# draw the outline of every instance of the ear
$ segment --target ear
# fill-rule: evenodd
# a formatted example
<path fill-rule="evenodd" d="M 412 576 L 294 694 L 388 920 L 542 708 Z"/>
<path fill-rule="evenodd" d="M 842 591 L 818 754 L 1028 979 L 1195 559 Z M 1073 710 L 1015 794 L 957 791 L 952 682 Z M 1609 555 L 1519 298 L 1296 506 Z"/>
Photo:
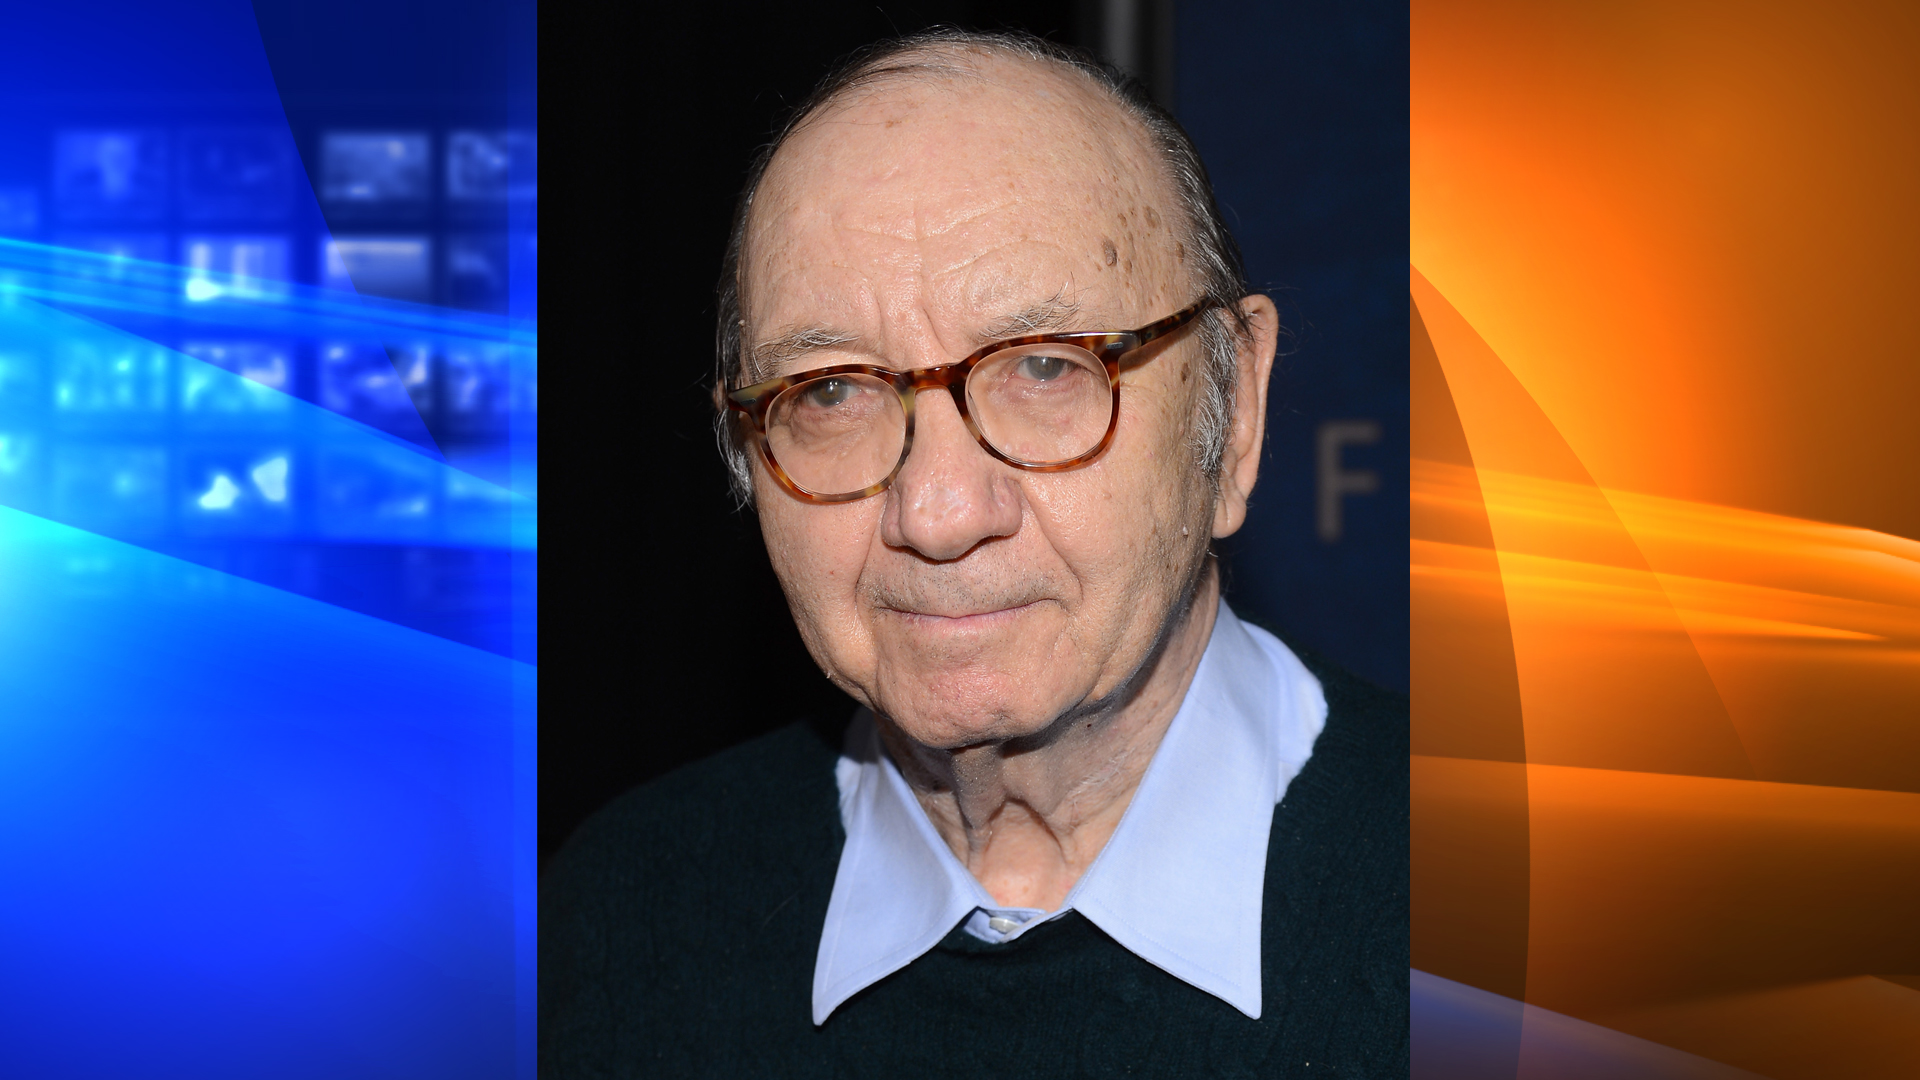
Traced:
<path fill-rule="evenodd" d="M 1238 337 L 1236 353 L 1236 385 L 1232 421 L 1222 458 L 1212 535 L 1217 539 L 1235 533 L 1245 521 L 1248 500 L 1257 479 L 1264 438 L 1268 385 L 1277 346 L 1279 328 L 1277 308 L 1265 295 L 1250 295 L 1236 305 L 1246 318 L 1248 332 Z"/>

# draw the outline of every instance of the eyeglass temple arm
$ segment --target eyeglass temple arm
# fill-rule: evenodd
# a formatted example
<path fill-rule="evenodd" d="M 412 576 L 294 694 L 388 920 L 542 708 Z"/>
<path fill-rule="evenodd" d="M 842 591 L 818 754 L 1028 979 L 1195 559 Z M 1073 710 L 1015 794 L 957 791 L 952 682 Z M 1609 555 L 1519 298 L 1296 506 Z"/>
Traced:
<path fill-rule="evenodd" d="M 1174 314 L 1134 331 L 1135 341 L 1132 349 L 1137 349 L 1181 327 L 1212 306 L 1216 306 L 1217 302 L 1212 297 L 1203 297 L 1199 300 Z"/>

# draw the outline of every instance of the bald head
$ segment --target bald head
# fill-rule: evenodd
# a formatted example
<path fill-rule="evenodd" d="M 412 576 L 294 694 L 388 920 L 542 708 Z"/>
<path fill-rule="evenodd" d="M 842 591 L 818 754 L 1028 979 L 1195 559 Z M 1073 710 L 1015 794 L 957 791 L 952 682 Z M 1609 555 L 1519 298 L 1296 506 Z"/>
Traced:
<path fill-rule="evenodd" d="M 963 50 L 859 84 L 821 108 L 787 139 L 766 170 L 746 221 L 738 282 L 747 379 L 766 377 L 791 351 L 778 346 L 804 340 L 849 341 L 899 367 L 932 366 L 969 353 L 984 336 L 1021 330 L 1022 317 L 1073 317 L 1092 326 L 1137 326 L 1194 300 L 1174 185 L 1156 158 L 1148 131 L 1096 85 L 1073 69 L 1030 59 Z"/>
<path fill-rule="evenodd" d="M 1221 222 L 1197 154 L 1177 124 L 1122 75 L 1078 53 L 1032 37 L 941 32 L 882 45 L 856 58 L 821 84 L 756 163 L 740 204 L 720 286 L 717 385 L 742 385 L 814 347 L 855 335 L 854 323 L 905 303 L 908 271 L 920 278 L 920 289 L 946 310 L 979 312 L 1008 333 L 1053 328 L 1096 303 L 1112 315 L 1208 296 L 1224 306 L 1199 329 L 1207 355 L 1193 433 L 1203 464 L 1214 469 L 1231 418 L 1234 341 L 1246 331 L 1233 304 L 1246 292 L 1237 250 Z M 750 466 L 739 431 L 722 416 L 719 434 L 740 496 L 750 499 Z M 849 244 L 886 240 L 890 283 L 851 266 Z M 790 289 L 797 261 L 812 265 L 814 298 L 830 301 L 799 319 Z M 939 342 L 943 361 L 890 357 L 896 367 L 945 362 L 970 350 L 959 340 Z M 1010 234 L 986 241 L 981 230 L 1001 226 Z M 867 345 L 896 349 L 909 343 L 869 341 Z"/>

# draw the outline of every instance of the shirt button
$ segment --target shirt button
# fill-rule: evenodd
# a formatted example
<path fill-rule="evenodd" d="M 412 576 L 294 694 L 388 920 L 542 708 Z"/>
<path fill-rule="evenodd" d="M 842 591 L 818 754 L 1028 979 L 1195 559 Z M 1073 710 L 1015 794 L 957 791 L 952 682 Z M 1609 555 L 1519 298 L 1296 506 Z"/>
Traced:
<path fill-rule="evenodd" d="M 1018 929 L 1022 924 L 1014 919 L 998 916 L 993 916 L 988 919 L 988 926 L 991 930 L 1003 934 L 1009 934 Z"/>

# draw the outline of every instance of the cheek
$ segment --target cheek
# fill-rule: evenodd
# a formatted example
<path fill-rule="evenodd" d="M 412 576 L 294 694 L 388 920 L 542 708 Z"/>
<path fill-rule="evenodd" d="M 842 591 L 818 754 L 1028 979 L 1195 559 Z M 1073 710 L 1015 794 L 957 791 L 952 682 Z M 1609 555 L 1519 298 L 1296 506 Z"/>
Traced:
<path fill-rule="evenodd" d="M 1116 441 L 1127 451 L 1117 465 L 1130 471 L 1129 481 L 1146 493 L 1154 514 L 1161 516 L 1187 505 L 1199 481 L 1190 438 L 1195 400 L 1192 381 L 1179 382 L 1179 373 L 1185 357 L 1167 355 L 1153 361 L 1162 368 L 1153 374 L 1169 377 L 1133 387 Z"/>
<path fill-rule="evenodd" d="M 1086 478 L 1091 481 L 1056 503 L 1054 518 L 1063 555 L 1092 576 L 1118 582 L 1129 588 L 1148 587 L 1152 581 L 1182 579 L 1195 547 L 1204 545 L 1211 521 L 1207 483 L 1196 467 L 1187 431 L 1192 395 L 1176 382 L 1173 386 L 1135 387 L 1110 454 Z M 1177 381 L 1177 357 L 1161 357 L 1154 362 L 1176 361 L 1169 369 Z"/>
<path fill-rule="evenodd" d="M 759 499 L 761 528 L 771 564 L 786 591 L 797 620 L 820 630 L 851 616 L 856 586 L 877 524 L 877 499 L 833 506 L 805 505 L 777 490 Z"/>
<path fill-rule="evenodd" d="M 1136 453 L 1118 457 L 1111 455 L 1083 471 L 1061 474 L 1029 485 L 1029 495 L 1051 547 L 1087 591 L 1086 600 L 1099 604 L 1129 605 L 1147 599 L 1134 593 L 1161 571 L 1168 544 L 1168 527 L 1177 535 L 1176 498 L 1171 492 L 1172 478 L 1161 468 L 1165 454 L 1140 444 Z"/>
<path fill-rule="evenodd" d="M 1121 383 L 1122 414 L 1110 449 L 1089 467 L 1057 475 L 1066 478 L 1084 478 L 1085 483 L 1069 483 L 1047 492 L 1048 501 L 1059 515 L 1074 518 L 1062 524 L 1078 525 L 1104 521 L 1108 529 L 1136 535 L 1177 509 L 1188 509 L 1194 491 L 1205 483 L 1197 479 L 1188 433 L 1195 400 L 1192 376 L 1182 383 L 1179 373 L 1189 357 L 1165 354 L 1150 361 L 1158 367 Z"/>

